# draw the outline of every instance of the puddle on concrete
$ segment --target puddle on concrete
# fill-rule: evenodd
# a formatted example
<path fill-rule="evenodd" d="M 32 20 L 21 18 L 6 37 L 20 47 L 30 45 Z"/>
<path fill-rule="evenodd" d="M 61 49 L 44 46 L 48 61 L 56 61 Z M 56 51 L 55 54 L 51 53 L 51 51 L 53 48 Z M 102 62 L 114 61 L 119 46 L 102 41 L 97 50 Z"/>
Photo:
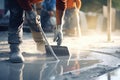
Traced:
<path fill-rule="evenodd" d="M 101 76 L 95 79 L 96 80 L 120 80 L 120 68 L 118 69 L 117 69 L 108 73 Z"/>
<path fill-rule="evenodd" d="M 59 62 L 53 61 L 48 62 L 42 61 L 44 62 L 38 61 L 40 62 L 35 62 L 20 64 L 14 64 L 7 62 L 4 61 L 3 63 L 1 60 L 0 65 L 0 80 L 63 80 L 62 77 L 64 76 L 62 76 L 63 74 L 71 72 L 75 74 L 73 75 L 80 75 L 80 70 L 81 68 L 93 65 L 97 63 L 99 63 L 99 61 L 97 60 L 71 60 L 67 61 L 64 60 Z M 58 77 L 60 78 L 62 79 L 58 79 Z"/>

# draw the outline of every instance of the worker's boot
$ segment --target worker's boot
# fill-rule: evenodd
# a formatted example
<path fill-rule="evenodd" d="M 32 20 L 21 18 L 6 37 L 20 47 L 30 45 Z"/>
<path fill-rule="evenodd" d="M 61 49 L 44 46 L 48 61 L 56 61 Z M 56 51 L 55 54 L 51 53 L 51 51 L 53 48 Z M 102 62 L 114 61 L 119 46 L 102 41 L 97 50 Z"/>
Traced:
<path fill-rule="evenodd" d="M 20 44 L 10 44 L 10 55 L 9 60 L 13 63 L 20 63 L 24 62 L 24 58 L 21 52 L 20 51 Z"/>
<path fill-rule="evenodd" d="M 46 53 L 45 48 L 45 42 L 41 32 L 31 31 L 32 33 L 33 38 L 36 43 L 37 50 L 41 53 L 39 54 L 45 54 Z"/>

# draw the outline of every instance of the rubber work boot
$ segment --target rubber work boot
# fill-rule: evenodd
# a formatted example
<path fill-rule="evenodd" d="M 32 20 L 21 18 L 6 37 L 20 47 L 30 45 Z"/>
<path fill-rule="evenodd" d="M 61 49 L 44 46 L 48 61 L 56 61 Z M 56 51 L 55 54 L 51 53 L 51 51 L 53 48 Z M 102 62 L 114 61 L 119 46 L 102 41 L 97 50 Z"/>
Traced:
<path fill-rule="evenodd" d="M 11 49 L 10 54 L 9 60 L 13 63 L 20 63 L 24 62 L 24 58 L 21 52 L 20 51 L 20 47 L 19 46 L 21 45 L 17 44 L 10 44 L 10 51 Z"/>
<path fill-rule="evenodd" d="M 45 42 L 41 32 L 31 31 L 32 33 L 33 38 L 36 43 L 37 50 L 41 53 L 39 54 L 45 54 L 46 53 L 45 46 Z"/>

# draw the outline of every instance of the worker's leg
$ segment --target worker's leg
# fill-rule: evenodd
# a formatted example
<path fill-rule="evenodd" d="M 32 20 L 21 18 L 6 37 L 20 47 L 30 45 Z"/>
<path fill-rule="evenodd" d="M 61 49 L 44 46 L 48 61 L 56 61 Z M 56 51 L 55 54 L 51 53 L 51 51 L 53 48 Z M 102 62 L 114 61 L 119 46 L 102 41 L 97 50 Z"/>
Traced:
<path fill-rule="evenodd" d="M 43 36 L 41 32 L 37 32 L 31 29 L 32 36 L 34 40 L 36 43 L 37 50 L 42 54 L 46 53 L 45 50 L 45 42 Z"/>
<path fill-rule="evenodd" d="M 33 22 L 31 21 L 32 20 L 30 16 L 31 14 L 28 14 L 26 13 L 26 18 L 29 26 L 30 26 L 31 32 L 32 33 L 32 36 L 35 42 L 36 42 L 36 45 L 37 45 L 37 49 L 40 53 L 45 53 L 45 42 L 42 34 L 39 27 L 41 27 L 41 22 L 39 21 L 39 25 L 37 23 L 34 19 Z M 36 16 L 37 19 L 37 14 L 36 11 L 31 12 L 34 13 L 35 16 Z M 40 20 L 40 17 L 39 20 Z M 39 26 L 40 25 L 40 26 Z"/>
<path fill-rule="evenodd" d="M 67 23 L 64 24 L 68 24 L 64 27 L 67 27 L 66 34 L 70 36 L 80 36 L 81 35 L 80 31 L 81 33 L 80 29 L 79 20 L 78 11 L 74 8 L 70 8 L 72 9 L 67 9 L 67 15 L 68 19 L 67 17 Z"/>
<path fill-rule="evenodd" d="M 23 62 L 24 60 L 24 59 L 20 50 L 20 45 L 22 41 L 22 35 L 23 31 L 22 33 L 23 21 L 23 10 L 18 4 L 16 1 L 17 0 L 10 0 L 9 3 L 10 8 L 9 6 L 10 10 L 10 20 L 8 30 L 8 42 L 10 45 L 10 61 L 13 62 Z"/>

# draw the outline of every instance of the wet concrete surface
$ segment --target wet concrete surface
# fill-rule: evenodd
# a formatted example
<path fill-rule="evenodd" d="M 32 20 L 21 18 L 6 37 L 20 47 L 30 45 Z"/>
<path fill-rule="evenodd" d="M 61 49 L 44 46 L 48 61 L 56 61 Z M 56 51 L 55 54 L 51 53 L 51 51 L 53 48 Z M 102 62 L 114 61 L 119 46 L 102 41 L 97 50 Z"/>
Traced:
<path fill-rule="evenodd" d="M 61 78 L 65 78 L 66 73 L 67 74 L 71 74 L 70 75 L 67 76 L 69 76 L 74 75 L 72 76 L 76 76 L 80 75 L 80 68 L 87 66 L 88 66 L 88 65 L 83 64 L 85 63 L 85 62 L 89 64 L 89 67 L 91 65 L 93 65 L 99 62 L 100 61 L 94 60 L 89 60 L 91 61 L 87 60 L 74 61 L 70 61 L 68 65 L 68 62 L 69 61 L 64 61 L 66 60 L 58 62 L 56 61 L 43 61 L 43 62 L 41 61 L 37 62 L 39 61 L 35 62 L 37 61 L 33 62 L 26 62 L 22 64 L 23 63 L 17 64 L 13 64 L 7 61 L 1 61 L 0 64 L 1 68 L 0 69 L 1 74 L 0 76 L 0 80 L 65 80 Z M 70 72 L 70 71 L 74 71 L 75 72 Z M 82 65 L 84 66 L 79 66 Z M 71 73 L 76 73 L 74 74 Z"/>
<path fill-rule="evenodd" d="M 61 60 L 59 62 L 57 61 L 52 57 L 45 56 L 41 56 L 41 54 L 37 52 L 35 48 L 36 48 L 34 41 L 31 38 L 31 34 L 29 33 L 24 33 L 23 41 L 24 41 L 21 47 L 21 48 L 24 53 L 23 53 L 25 60 L 25 62 L 24 63 L 14 64 L 9 62 L 9 53 L 8 55 L 9 50 L 7 42 L 7 32 L 0 32 L 0 76 L 0 80 L 95 80 L 104 80 L 101 77 L 101 75 L 103 75 L 119 68 L 120 63 L 119 50 L 120 41 L 119 37 L 115 37 L 116 41 L 111 43 L 102 42 L 103 40 L 103 38 L 98 38 L 102 40 L 97 41 L 93 39 L 92 35 L 91 38 L 86 36 L 79 40 L 79 38 L 73 37 L 72 38 L 70 37 L 65 36 L 64 42 L 63 42 L 65 46 L 67 46 L 69 49 L 70 55 L 68 56 L 59 56 L 57 57 Z M 49 42 L 53 45 L 55 45 L 52 40 L 52 33 L 48 34 L 47 35 Z M 83 41 L 88 41 L 86 42 L 81 42 Z M 120 69 L 116 70 L 119 71 L 119 70 Z M 117 50 L 117 54 L 116 52 Z"/>
<path fill-rule="evenodd" d="M 95 80 L 120 80 L 120 68 L 117 69 L 112 71 L 111 71 L 99 77 L 94 79 Z"/>

